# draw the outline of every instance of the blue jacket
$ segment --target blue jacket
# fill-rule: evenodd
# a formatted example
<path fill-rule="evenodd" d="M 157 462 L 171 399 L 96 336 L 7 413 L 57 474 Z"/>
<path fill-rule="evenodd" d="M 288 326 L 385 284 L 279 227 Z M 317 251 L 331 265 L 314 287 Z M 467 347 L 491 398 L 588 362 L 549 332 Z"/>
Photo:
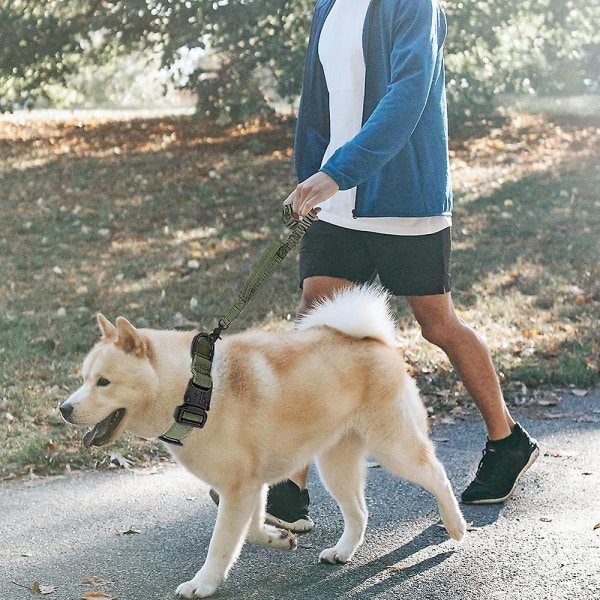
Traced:
<path fill-rule="evenodd" d="M 325 19 L 336 0 L 318 0 L 315 7 L 305 65 L 303 87 L 298 114 L 295 144 L 295 165 L 298 182 L 321 170 L 330 175 L 343 190 L 357 187 L 355 217 L 417 217 L 451 215 L 452 197 L 449 168 L 443 51 L 442 47 L 446 36 L 446 19 L 438 0 L 372 0 L 368 10 L 363 31 L 363 47 L 366 69 L 365 91 L 362 129 L 354 138 L 337 150 L 322 167 L 321 162 L 329 141 L 329 114 L 328 93 L 323 70 L 318 57 L 318 41 Z"/>

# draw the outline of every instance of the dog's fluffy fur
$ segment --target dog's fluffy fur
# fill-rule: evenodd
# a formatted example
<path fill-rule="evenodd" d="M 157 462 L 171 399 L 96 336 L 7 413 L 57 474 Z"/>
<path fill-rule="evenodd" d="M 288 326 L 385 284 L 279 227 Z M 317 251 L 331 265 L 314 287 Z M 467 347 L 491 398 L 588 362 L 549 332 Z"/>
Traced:
<path fill-rule="evenodd" d="M 384 293 L 373 287 L 354 287 L 322 303 L 301 320 L 295 332 L 271 333 L 255 330 L 225 337 L 216 343 L 212 374 L 214 387 L 207 425 L 185 437 L 183 447 L 168 446 L 180 463 L 219 492 L 220 500 L 217 519 L 204 565 L 193 578 L 177 587 L 177 594 L 185 598 L 211 596 L 229 572 L 245 540 L 281 549 L 295 549 L 295 536 L 264 524 L 267 485 L 280 481 L 315 459 L 322 481 L 342 509 L 345 525 L 340 541 L 320 554 L 321 562 L 346 563 L 361 544 L 368 518 L 364 495 L 364 459 L 368 453 L 394 474 L 422 486 L 435 495 L 446 530 L 457 541 L 463 537 L 466 527 L 445 472 L 428 437 L 426 412 L 395 343 L 395 328 Z M 190 347 L 194 333 L 136 329 L 121 316 L 114 326 L 100 314 L 97 319 L 103 336 L 82 363 L 83 385 L 60 407 L 65 419 L 73 423 L 95 427 L 84 437 L 86 445 L 109 443 L 125 430 L 146 437 L 156 437 L 166 431 L 172 422 L 174 409 L 180 403 L 190 375 Z"/>

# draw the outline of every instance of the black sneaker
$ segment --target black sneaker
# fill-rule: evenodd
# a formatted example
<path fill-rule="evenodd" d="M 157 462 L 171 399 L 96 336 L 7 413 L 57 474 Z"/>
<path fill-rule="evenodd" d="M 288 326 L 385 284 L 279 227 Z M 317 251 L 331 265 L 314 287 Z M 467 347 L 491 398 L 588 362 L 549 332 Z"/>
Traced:
<path fill-rule="evenodd" d="M 475 478 L 462 494 L 461 501 L 466 504 L 488 504 L 501 503 L 511 496 L 517 484 L 539 455 L 539 444 L 517 423 L 510 436 L 501 440 L 492 442 L 488 441 L 484 450 Z"/>
<path fill-rule="evenodd" d="M 308 490 L 301 490 L 292 480 L 287 480 L 270 487 L 267 498 L 267 511 L 265 517 L 265 523 L 297 533 L 304 533 L 313 529 L 314 523 L 308 514 L 310 500 Z M 219 502 L 219 495 L 214 489 L 210 489 L 209 494 L 214 503 L 218 506 Z"/>
<path fill-rule="evenodd" d="M 302 490 L 292 480 L 286 480 L 270 487 L 267 499 L 266 515 L 265 519 L 266 523 L 297 533 L 307 532 L 313 529 L 314 523 L 308 514 L 310 501 L 309 494 L 307 489 Z"/>

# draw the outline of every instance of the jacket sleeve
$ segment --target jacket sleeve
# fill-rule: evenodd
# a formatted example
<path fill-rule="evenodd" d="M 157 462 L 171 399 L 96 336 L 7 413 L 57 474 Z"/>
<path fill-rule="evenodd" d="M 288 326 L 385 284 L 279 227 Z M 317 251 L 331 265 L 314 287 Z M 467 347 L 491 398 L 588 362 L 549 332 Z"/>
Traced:
<path fill-rule="evenodd" d="M 384 64 L 367 64 L 366 69 L 378 69 L 377 77 L 389 78 L 387 89 L 355 137 L 338 149 L 321 169 L 335 180 L 341 189 L 349 189 L 365 181 L 375 173 L 407 144 L 427 103 L 438 63 L 441 59 L 441 47 L 444 39 L 439 39 L 439 21 L 440 17 L 437 0 L 416 1 L 412 0 L 400 0 L 396 5 L 393 19 L 384 24 L 385 16 L 381 16 L 380 28 L 387 28 L 391 43 L 389 74 L 384 73 Z M 374 40 L 367 43 L 380 43 L 382 40 Z"/>

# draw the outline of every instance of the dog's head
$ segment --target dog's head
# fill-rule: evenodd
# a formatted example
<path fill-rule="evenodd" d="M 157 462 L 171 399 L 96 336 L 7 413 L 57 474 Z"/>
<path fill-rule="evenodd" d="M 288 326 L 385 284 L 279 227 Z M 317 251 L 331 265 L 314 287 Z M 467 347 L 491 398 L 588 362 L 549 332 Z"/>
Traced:
<path fill-rule="evenodd" d="M 83 385 L 58 407 L 63 417 L 67 422 L 90 427 L 83 439 L 85 447 L 106 445 L 117 438 L 125 429 L 145 435 L 144 431 L 135 431 L 134 423 L 144 422 L 140 418 L 148 402 L 151 402 L 157 388 L 157 377 L 152 365 L 153 352 L 151 344 L 145 336 L 123 317 L 118 318 L 114 326 L 103 315 L 99 314 L 96 319 L 102 333 L 102 337 L 84 360 L 81 373 L 83 380 Z"/>

